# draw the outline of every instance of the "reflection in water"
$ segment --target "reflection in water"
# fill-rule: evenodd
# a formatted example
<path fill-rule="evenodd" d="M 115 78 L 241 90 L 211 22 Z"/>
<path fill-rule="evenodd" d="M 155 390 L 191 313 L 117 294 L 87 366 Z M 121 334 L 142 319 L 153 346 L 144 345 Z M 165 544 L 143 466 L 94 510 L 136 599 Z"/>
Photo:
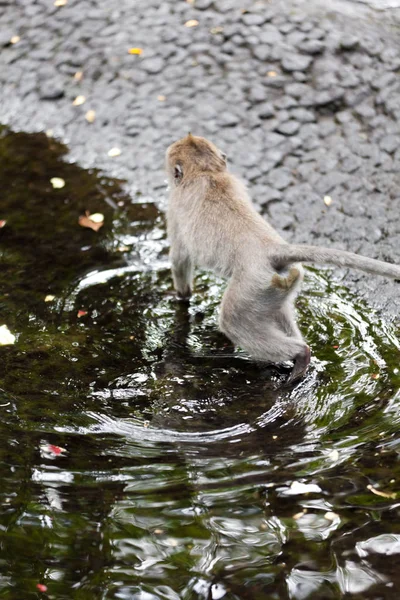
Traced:
<path fill-rule="evenodd" d="M 5 191 L 0 217 L 8 220 L 1 232 L 1 319 L 17 337 L 15 345 L 1 347 L 0 496 L 0 598 L 37 598 L 37 583 L 44 583 L 53 598 L 200 599 L 263 599 L 396 598 L 400 527 L 398 518 L 399 462 L 399 345 L 396 325 L 384 321 L 318 272 L 310 269 L 307 288 L 299 302 L 300 321 L 316 354 L 308 377 L 294 388 L 285 387 L 287 369 L 255 364 L 217 332 L 215 315 L 224 283 L 200 273 L 190 307 L 173 301 L 162 213 L 147 199 L 126 197 L 119 183 L 63 162 L 64 147 L 42 135 L 11 134 L 3 129 L 0 141 L 0 180 Z M 78 227 L 77 219 L 86 210 L 105 213 L 106 224 L 98 233 Z M 56 175 L 67 181 L 64 189 L 54 190 L 48 180 Z"/>

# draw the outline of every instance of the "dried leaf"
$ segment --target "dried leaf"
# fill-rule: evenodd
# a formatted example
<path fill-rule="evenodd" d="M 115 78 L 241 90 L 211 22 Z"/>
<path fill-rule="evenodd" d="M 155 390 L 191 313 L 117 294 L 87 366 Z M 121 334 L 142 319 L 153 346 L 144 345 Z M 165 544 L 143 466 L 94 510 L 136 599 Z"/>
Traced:
<path fill-rule="evenodd" d="M 277 76 L 277 72 L 272 70 L 271 70 L 267 72 L 267 76 L 270 77 L 275 77 Z"/>
<path fill-rule="evenodd" d="M 379 379 L 380 378 L 380 374 L 378 373 L 373 373 L 372 375 L 371 373 L 371 378 L 375 380 Z"/>
<path fill-rule="evenodd" d="M 81 215 L 78 220 L 79 225 L 83 227 L 90 228 L 95 231 L 97 231 L 102 227 L 104 223 L 104 216 L 99 213 L 95 213 L 91 216 L 89 211 L 85 211 L 85 215 Z M 100 220 L 100 214 L 102 218 Z M 93 219 L 94 216 L 94 221 Z"/>
<path fill-rule="evenodd" d="M 65 6 L 67 4 L 68 0 L 55 0 L 54 5 L 54 6 L 59 7 Z"/>
<path fill-rule="evenodd" d="M 330 206 L 332 203 L 332 198 L 329 196 L 328 195 L 324 196 L 324 199 L 323 199 L 326 206 Z"/>
<path fill-rule="evenodd" d="M 48 138 L 52 138 L 54 135 L 54 131 L 53 129 L 49 129 L 45 131 L 45 134 Z"/>
<path fill-rule="evenodd" d="M 55 298 L 55 296 L 53 295 L 47 295 L 45 298 L 45 302 L 52 302 Z"/>
<path fill-rule="evenodd" d="M 50 181 L 54 189 L 60 189 L 64 187 L 65 186 L 65 182 L 62 178 L 56 177 L 54 177 L 50 179 Z"/>
<path fill-rule="evenodd" d="M 74 79 L 77 81 L 81 81 L 83 77 L 83 72 L 81 71 L 79 71 L 74 74 Z"/>
<path fill-rule="evenodd" d="M 7 345 L 11 345 L 15 343 L 15 335 L 12 334 L 8 328 L 7 325 L 4 325 L 0 326 L 0 346 Z"/>
<path fill-rule="evenodd" d="M 186 21 L 184 25 L 189 28 L 195 27 L 199 25 L 199 22 L 197 20 L 193 19 Z"/>
<path fill-rule="evenodd" d="M 92 123 L 95 121 L 96 115 L 95 111 L 93 110 L 88 110 L 85 116 L 86 120 L 90 123 Z"/>
<path fill-rule="evenodd" d="M 132 55 L 141 55 L 143 53 L 143 49 L 141 48 L 135 47 L 131 47 L 133 48 L 129 48 L 128 52 Z"/>
<path fill-rule="evenodd" d="M 397 498 L 397 494 L 395 493 L 388 493 L 378 490 L 371 485 L 368 485 L 367 488 L 369 490 L 374 494 L 381 497 L 386 498 L 393 499 Z"/>
<path fill-rule="evenodd" d="M 210 29 L 210 33 L 214 34 L 218 34 L 223 32 L 224 30 L 222 26 L 217 26 Z"/>
<path fill-rule="evenodd" d="M 297 520 L 299 519 L 306 514 L 307 510 L 305 509 L 304 508 L 301 512 L 297 513 L 291 517 L 295 520 Z"/>
<path fill-rule="evenodd" d="M 15 35 L 11 37 L 10 42 L 12 44 L 16 44 L 21 40 L 20 36 L 16 35 Z"/>
<path fill-rule="evenodd" d="M 87 315 L 89 313 L 85 310 L 80 309 L 77 313 L 77 317 L 80 318 Z"/>
<path fill-rule="evenodd" d="M 166 96 L 162 95 L 158 95 L 157 98 L 157 100 L 161 102 L 165 102 L 166 98 Z"/>
<path fill-rule="evenodd" d="M 116 157 L 120 155 L 121 153 L 121 152 L 120 148 L 116 147 L 112 147 L 108 152 L 108 156 L 111 157 Z"/>
<path fill-rule="evenodd" d="M 324 518 L 330 521 L 334 521 L 340 518 L 339 515 L 331 511 L 329 511 L 324 514 Z"/>
<path fill-rule="evenodd" d="M 4 227 L 6 225 L 7 221 L 5 220 L 0 220 L 0 229 Z"/>
<path fill-rule="evenodd" d="M 72 104 L 75 106 L 79 106 L 85 103 L 86 101 L 86 97 L 82 95 L 78 95 L 74 100 Z"/>

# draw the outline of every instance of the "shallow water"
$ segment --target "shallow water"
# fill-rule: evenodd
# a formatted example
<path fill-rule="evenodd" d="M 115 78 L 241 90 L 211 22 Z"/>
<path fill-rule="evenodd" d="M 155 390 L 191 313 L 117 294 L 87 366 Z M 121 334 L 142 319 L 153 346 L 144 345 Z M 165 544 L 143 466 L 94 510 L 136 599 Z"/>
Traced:
<path fill-rule="evenodd" d="M 224 283 L 200 273 L 189 310 L 173 301 L 162 212 L 150 198 L 128 197 L 120 183 L 67 162 L 66 148 L 42 134 L 13 134 L 3 129 L 0 136 L 0 218 L 8 221 L 0 231 L 0 320 L 16 337 L 16 344 L 0 347 L 0 405 L 0 598 L 28 600 L 40 596 L 59 599 L 280 599 L 397 599 L 400 580 L 398 565 L 400 550 L 400 389 L 398 325 L 383 320 L 344 289 L 329 281 L 328 272 L 311 270 L 298 306 L 301 326 L 315 353 L 309 376 L 294 388 L 284 387 L 288 369 L 255 365 L 217 333 L 215 316 Z M 78 217 L 87 210 L 105 214 L 105 226 L 96 233 L 78 226 Z M 61 189 L 52 189 L 51 177 L 62 177 L 67 184 Z M 37 584 L 46 585 L 47 592 L 39 592 Z"/>

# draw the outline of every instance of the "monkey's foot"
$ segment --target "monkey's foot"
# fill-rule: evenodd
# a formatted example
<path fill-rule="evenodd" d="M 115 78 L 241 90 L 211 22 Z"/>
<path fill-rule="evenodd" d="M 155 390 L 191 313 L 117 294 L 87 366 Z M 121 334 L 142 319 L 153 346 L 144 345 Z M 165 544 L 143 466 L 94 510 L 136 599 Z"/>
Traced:
<path fill-rule="evenodd" d="M 301 274 L 298 268 L 294 267 L 291 267 L 287 276 L 285 277 L 275 273 L 272 278 L 271 283 L 273 287 L 287 291 L 292 288 L 292 286 L 296 283 L 299 278 Z"/>
<path fill-rule="evenodd" d="M 292 371 L 287 381 L 288 384 L 295 382 L 303 377 L 306 373 L 308 369 L 310 363 L 311 353 L 309 346 L 306 346 L 303 352 L 299 354 L 295 357 L 294 366 Z"/>

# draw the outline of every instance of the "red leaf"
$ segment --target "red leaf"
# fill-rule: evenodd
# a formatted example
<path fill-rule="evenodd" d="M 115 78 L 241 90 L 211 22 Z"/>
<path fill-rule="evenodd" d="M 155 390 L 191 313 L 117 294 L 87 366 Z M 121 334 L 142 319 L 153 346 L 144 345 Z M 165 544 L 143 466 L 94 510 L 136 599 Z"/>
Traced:
<path fill-rule="evenodd" d="M 64 449 L 55 445 L 49 444 L 48 447 L 49 451 L 50 451 L 56 455 L 60 455 L 64 450 Z"/>
<path fill-rule="evenodd" d="M 87 315 L 88 313 L 87 311 L 83 310 L 78 310 L 78 311 L 77 315 L 79 319 L 80 318 Z"/>
<path fill-rule="evenodd" d="M 46 585 L 38 583 L 36 586 L 37 589 L 41 592 L 46 592 L 48 588 L 47 587 Z"/>
<path fill-rule="evenodd" d="M 3 228 L 6 224 L 6 220 L 0 220 L 0 228 Z"/>

